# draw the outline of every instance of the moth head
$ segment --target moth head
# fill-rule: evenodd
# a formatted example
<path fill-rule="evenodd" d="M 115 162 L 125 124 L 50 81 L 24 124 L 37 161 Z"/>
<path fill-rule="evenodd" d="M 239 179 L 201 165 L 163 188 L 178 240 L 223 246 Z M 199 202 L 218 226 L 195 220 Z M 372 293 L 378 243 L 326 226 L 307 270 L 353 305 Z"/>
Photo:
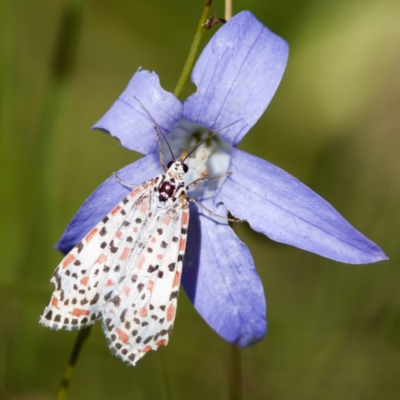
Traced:
<path fill-rule="evenodd" d="M 170 176 L 175 179 L 183 179 L 184 175 L 187 173 L 189 169 L 187 165 L 184 161 L 188 153 L 187 151 L 184 151 L 179 159 L 174 160 L 170 161 L 167 165 L 168 168 L 167 173 Z"/>

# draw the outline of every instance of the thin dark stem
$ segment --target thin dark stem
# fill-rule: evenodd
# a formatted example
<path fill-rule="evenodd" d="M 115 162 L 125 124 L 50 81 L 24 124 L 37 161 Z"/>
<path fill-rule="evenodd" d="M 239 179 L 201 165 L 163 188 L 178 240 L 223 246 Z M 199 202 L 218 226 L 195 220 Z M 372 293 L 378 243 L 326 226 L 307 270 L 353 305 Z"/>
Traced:
<path fill-rule="evenodd" d="M 243 400 L 243 377 L 242 373 L 241 352 L 241 348 L 233 344 L 230 344 L 229 347 L 230 352 L 229 375 L 229 400 Z M 235 231 L 235 224 L 229 223 L 230 227 Z"/>
<path fill-rule="evenodd" d="M 89 335 L 91 330 L 91 325 L 79 331 L 78 335 L 75 342 L 73 349 L 71 353 L 69 361 L 66 368 L 62 379 L 57 397 L 57 400 L 65 400 L 69 386 L 74 372 L 76 363 L 82 347 Z"/>
<path fill-rule="evenodd" d="M 167 366 L 165 360 L 163 348 L 158 350 L 159 351 L 161 360 L 163 377 L 165 389 L 166 396 L 167 400 L 172 400 L 171 388 L 170 385 L 169 381 L 168 372 Z"/>
<path fill-rule="evenodd" d="M 230 368 L 229 375 L 230 373 L 229 386 L 229 400 L 243 400 L 243 382 L 241 361 L 241 357 L 240 348 L 234 344 L 230 344 L 230 362 L 229 366 Z"/>

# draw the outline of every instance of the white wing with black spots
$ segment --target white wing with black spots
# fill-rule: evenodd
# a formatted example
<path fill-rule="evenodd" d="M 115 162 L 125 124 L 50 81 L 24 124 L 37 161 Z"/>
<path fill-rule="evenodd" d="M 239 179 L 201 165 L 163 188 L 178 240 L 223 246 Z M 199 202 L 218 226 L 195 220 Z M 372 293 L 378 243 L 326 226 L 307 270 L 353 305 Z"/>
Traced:
<path fill-rule="evenodd" d="M 144 246 L 137 246 L 127 261 L 125 273 L 105 304 L 103 314 L 103 327 L 112 352 L 133 365 L 149 350 L 155 350 L 160 346 L 168 343 L 175 317 L 186 238 L 189 213 L 187 199 L 183 199 L 170 209 L 158 209 L 156 217 L 148 221 L 137 240 Z"/>
<path fill-rule="evenodd" d="M 180 159 L 170 162 L 166 173 L 144 183 L 136 188 L 125 198 L 100 222 L 86 236 L 61 262 L 54 272 L 51 282 L 55 288 L 49 303 L 40 317 L 40 324 L 53 328 L 80 329 L 93 324 L 97 319 L 102 319 L 104 329 L 111 351 L 133 366 L 148 351 L 168 343 L 175 317 L 183 260 L 186 244 L 189 219 L 189 206 L 183 178 L 189 167 L 184 163 L 188 153 L 183 153 Z"/>
<path fill-rule="evenodd" d="M 148 181 L 134 190 L 126 197 L 98 224 L 89 232 L 81 242 L 76 245 L 57 267 L 52 276 L 51 282 L 55 289 L 49 302 L 40 318 L 40 324 L 55 329 L 80 329 L 92 324 L 103 315 L 101 305 L 104 300 L 104 293 L 112 289 L 118 282 L 116 267 L 116 259 L 115 248 L 124 236 L 127 242 L 136 243 L 140 232 L 140 225 L 134 222 L 139 220 L 145 220 L 148 214 L 141 212 L 149 192 L 147 188 L 153 181 Z"/>

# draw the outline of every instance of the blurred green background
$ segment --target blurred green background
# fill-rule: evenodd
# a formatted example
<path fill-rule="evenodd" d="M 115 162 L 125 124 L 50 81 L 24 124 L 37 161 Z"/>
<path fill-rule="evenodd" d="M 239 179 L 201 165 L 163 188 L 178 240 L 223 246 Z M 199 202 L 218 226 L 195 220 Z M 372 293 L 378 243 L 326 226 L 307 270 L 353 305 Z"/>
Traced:
<path fill-rule="evenodd" d="M 269 330 L 265 339 L 255 346 L 241 350 L 244 399 L 400 399 L 400 272 L 399 268 L 400 134 L 400 0 L 242 0 L 234 2 L 234 13 L 248 8 L 268 27 L 288 41 L 290 48 L 289 62 L 283 81 L 270 107 L 239 147 L 266 159 L 293 174 L 325 198 L 358 229 L 384 249 L 391 261 L 363 266 L 345 265 L 274 242 L 240 224 L 237 232 L 251 250 L 267 296 Z M 38 326 L 38 318 L 51 293 L 49 278 L 62 255 L 51 248 L 84 199 L 112 172 L 140 157 L 121 147 L 117 140 L 89 129 L 113 103 L 138 67 L 158 72 L 163 88 L 173 91 L 188 50 L 204 1 L 77 0 L 3 0 L 0 5 L 0 135 L 0 205 L 0 399 L 53 399 L 77 333 L 51 330 Z M 173 399 L 227 399 L 229 394 L 230 346 L 207 326 L 181 291 L 175 328 L 169 346 L 161 351 L 150 353 L 133 369 L 109 353 L 100 325 L 96 324 L 82 352 L 69 393 L 69 399 L 167 399 L 168 385 Z M 63 82 L 56 78 L 53 61 L 67 4 L 81 8 L 80 29 L 66 60 L 72 60 L 76 49 L 76 60 Z M 222 16 L 223 2 L 215 0 L 214 8 Z M 188 85 L 186 95 L 194 88 Z"/>

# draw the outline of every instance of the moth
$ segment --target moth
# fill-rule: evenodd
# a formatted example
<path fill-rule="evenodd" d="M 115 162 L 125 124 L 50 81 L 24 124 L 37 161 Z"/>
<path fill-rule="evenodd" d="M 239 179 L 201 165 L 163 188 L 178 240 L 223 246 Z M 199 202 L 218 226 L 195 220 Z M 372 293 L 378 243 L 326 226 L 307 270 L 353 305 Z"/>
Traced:
<path fill-rule="evenodd" d="M 186 186 L 183 178 L 188 171 L 187 159 L 203 142 L 199 143 L 190 153 L 186 151 L 176 160 L 168 143 L 173 160 L 165 167 L 161 145 L 161 135 L 166 138 L 153 119 L 160 150 L 160 160 L 164 173 L 136 187 L 118 204 L 70 251 L 56 268 L 51 279 L 54 291 L 40 318 L 40 324 L 55 329 L 82 329 L 100 320 L 111 352 L 133 366 L 149 351 L 168 344 L 176 314 L 178 294 L 187 239 L 189 219 L 189 200 L 205 208 L 194 199 L 187 197 L 187 191 L 201 181 L 219 179 L 229 174 L 214 178 L 201 177 Z M 116 176 L 121 185 L 131 186 L 121 180 Z M 212 133 L 207 140 L 216 134 Z M 206 209 L 212 215 L 219 217 Z"/>

